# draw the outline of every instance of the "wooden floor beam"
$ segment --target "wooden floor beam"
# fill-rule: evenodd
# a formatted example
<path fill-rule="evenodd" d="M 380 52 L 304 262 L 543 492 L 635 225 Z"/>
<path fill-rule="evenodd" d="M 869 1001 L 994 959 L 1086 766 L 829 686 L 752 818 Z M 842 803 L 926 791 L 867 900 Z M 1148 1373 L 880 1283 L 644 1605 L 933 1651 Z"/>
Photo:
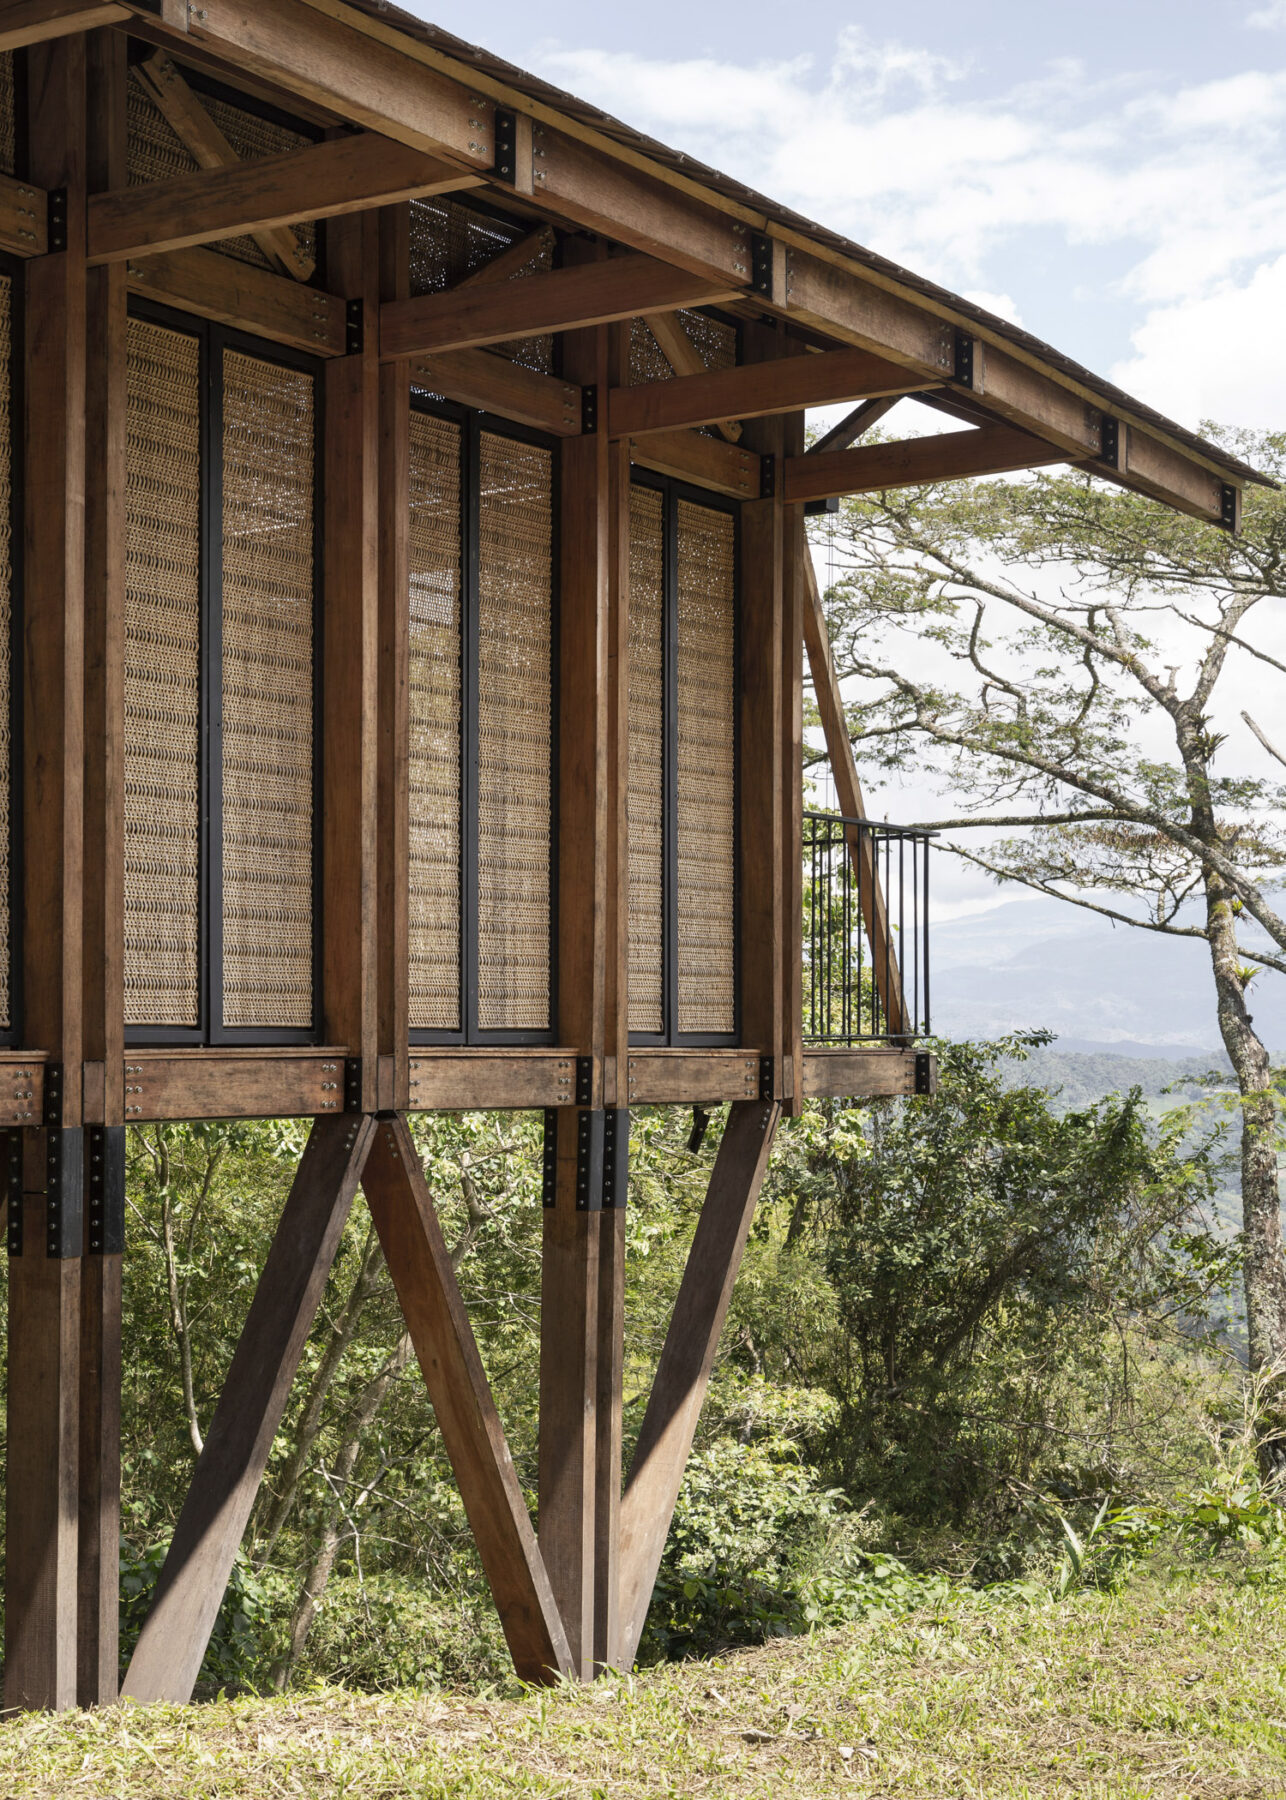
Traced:
<path fill-rule="evenodd" d="M 315 1121 L 269 1253 L 136 1647 L 121 1692 L 135 1700 L 185 1703 L 190 1699 L 226 1587 L 376 1129 L 374 1118 L 353 1114 Z"/>
<path fill-rule="evenodd" d="M 731 1107 L 649 1399 L 621 1506 L 621 1581 L 619 1667 L 630 1668 L 637 1649 L 753 1215 L 767 1165 L 779 1112 L 776 1103 L 738 1102 Z"/>
<path fill-rule="evenodd" d="M 545 1683 L 574 1667 L 549 1576 L 545 1568 L 410 1131 L 402 1116 L 381 1118 L 363 1177 L 365 1192 L 506 1637 L 518 1674 L 525 1680 Z"/>

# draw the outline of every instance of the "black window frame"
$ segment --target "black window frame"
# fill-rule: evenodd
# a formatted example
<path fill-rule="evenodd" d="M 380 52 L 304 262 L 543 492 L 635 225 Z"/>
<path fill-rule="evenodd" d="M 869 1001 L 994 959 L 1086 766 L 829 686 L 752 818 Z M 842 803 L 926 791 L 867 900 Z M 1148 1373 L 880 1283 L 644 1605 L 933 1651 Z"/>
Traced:
<path fill-rule="evenodd" d="M 629 1031 L 630 1047 L 693 1048 L 722 1048 L 739 1046 L 742 1034 L 741 973 L 741 764 L 740 719 L 742 690 L 740 501 L 637 466 L 631 469 L 631 485 L 660 492 L 663 501 L 662 678 L 662 1028 L 660 1032 Z M 734 1027 L 729 1033 L 678 1031 L 679 994 L 678 947 L 678 508 L 681 500 L 728 515 L 734 524 L 733 625 L 733 959 Z"/>
<path fill-rule="evenodd" d="M 504 417 L 458 404 L 412 388 L 412 411 L 452 422 L 461 429 L 460 529 L 461 707 L 460 747 L 460 920 L 458 952 L 460 1026 L 454 1028 L 410 1027 L 411 1046 L 499 1047 L 552 1045 L 557 1042 L 559 839 L 559 760 L 561 571 L 561 464 L 558 438 Z M 527 1029 L 478 1027 L 479 963 L 478 906 L 479 882 L 478 804 L 479 726 L 479 593 L 480 451 L 484 432 L 549 451 L 551 460 L 550 706 L 549 1026 Z"/>
<path fill-rule="evenodd" d="M 0 1029 L 0 1048 L 20 1047 L 23 1039 L 23 948 L 25 912 L 24 803 L 24 689 L 25 423 L 25 328 L 26 302 L 25 261 L 0 252 L 0 274 L 9 278 L 11 286 L 9 395 L 10 417 L 10 603 L 9 678 L 10 688 L 9 847 L 9 1025 Z M 15 80 L 15 92 L 26 89 Z"/>
<path fill-rule="evenodd" d="M 322 1039 L 323 876 L 322 864 L 323 742 L 324 498 L 325 388 L 322 359 L 277 343 L 140 297 L 130 297 L 129 316 L 182 333 L 198 340 L 201 400 L 199 798 L 198 1024 L 191 1026 L 126 1024 L 124 1040 L 127 1047 L 276 1047 L 317 1045 Z M 229 349 L 310 375 L 314 389 L 313 543 L 312 1024 L 308 1027 L 230 1027 L 223 1024 L 222 653 L 222 594 L 223 352 Z"/>

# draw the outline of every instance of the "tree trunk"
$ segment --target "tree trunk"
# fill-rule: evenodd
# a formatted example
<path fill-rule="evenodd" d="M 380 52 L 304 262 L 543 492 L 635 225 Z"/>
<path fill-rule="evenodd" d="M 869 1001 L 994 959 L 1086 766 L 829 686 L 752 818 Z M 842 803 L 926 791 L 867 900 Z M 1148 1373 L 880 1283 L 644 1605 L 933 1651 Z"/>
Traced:
<path fill-rule="evenodd" d="M 1276 1111 L 1269 1055 L 1254 1029 L 1242 982 L 1231 896 L 1212 880 L 1207 885 L 1207 921 L 1222 1038 L 1236 1074 L 1241 1102 L 1241 1176 L 1244 1243 L 1244 1277 L 1250 1369 L 1254 1372 L 1278 1370 L 1286 1376 L 1286 1257 L 1284 1253 L 1276 1143 Z M 1268 1466 L 1280 1466 L 1286 1459 L 1286 1443 L 1267 1444 L 1261 1458 Z"/>

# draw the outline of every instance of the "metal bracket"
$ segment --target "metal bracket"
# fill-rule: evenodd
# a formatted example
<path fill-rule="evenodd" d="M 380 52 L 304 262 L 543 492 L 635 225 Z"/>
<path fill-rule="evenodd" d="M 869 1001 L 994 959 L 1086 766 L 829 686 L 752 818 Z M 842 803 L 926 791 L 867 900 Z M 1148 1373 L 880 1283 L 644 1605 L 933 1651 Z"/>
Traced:
<path fill-rule="evenodd" d="M 835 514 L 839 512 L 840 504 L 838 496 L 829 496 L 825 498 L 804 503 L 803 510 L 805 516 L 814 516 Z"/>
<path fill-rule="evenodd" d="M 558 1110 L 554 1108 L 545 1108 L 544 1115 L 543 1151 L 542 1162 L 542 1204 L 547 1209 L 554 1208 L 556 1200 Z"/>
<path fill-rule="evenodd" d="M 1120 421 L 1112 415 L 1103 414 L 1101 420 L 1101 460 L 1113 468 L 1119 467 L 1120 449 Z"/>
<path fill-rule="evenodd" d="M 592 1104 L 593 1094 L 593 1058 L 588 1056 L 576 1058 L 575 1101 L 578 1106 L 587 1107 Z"/>
<path fill-rule="evenodd" d="M 751 287 L 753 292 L 765 298 L 772 299 L 773 252 L 773 241 L 766 234 L 752 233 L 750 238 L 751 248 Z"/>
<path fill-rule="evenodd" d="M 628 1108 L 610 1108 L 604 1113 L 602 1207 L 606 1210 L 623 1210 L 627 1204 L 628 1186 L 630 1114 Z"/>
<path fill-rule="evenodd" d="M 759 1100 L 770 1103 L 775 1097 L 775 1078 L 774 1059 L 770 1056 L 761 1056 L 759 1063 Z"/>
<path fill-rule="evenodd" d="M 975 376 L 975 340 L 971 335 L 957 328 L 954 335 L 954 362 L 953 377 L 956 382 L 969 389 L 973 389 Z"/>
<path fill-rule="evenodd" d="M 49 1128 L 60 1128 L 62 1124 L 63 1108 L 64 1071 L 60 1063 L 48 1063 L 45 1068 L 42 1124 Z"/>
<path fill-rule="evenodd" d="M 581 432 L 587 435 L 595 433 L 598 428 L 598 391 L 597 384 L 586 384 L 581 391 Z"/>
<path fill-rule="evenodd" d="M 516 115 L 513 110 L 497 107 L 494 113 L 494 146 L 495 152 L 492 173 L 495 179 L 510 185 L 516 185 L 517 136 Z"/>
<path fill-rule="evenodd" d="M 83 1249 L 84 1218 L 84 1131 L 80 1127 L 49 1129 L 46 1133 L 45 1199 L 46 1255 L 50 1260 L 63 1260 L 80 1256 Z"/>
<path fill-rule="evenodd" d="M 776 491 L 776 456 L 772 453 L 765 453 L 760 456 L 760 484 L 759 499 L 774 499 Z"/>
<path fill-rule="evenodd" d="M 345 309 L 345 355 L 360 355 L 364 348 L 364 305 L 360 297 L 346 300 Z"/>
<path fill-rule="evenodd" d="M 23 1139 L 21 1131 L 11 1130 L 1 1134 L 0 1155 L 4 1156 L 3 1180 L 7 1203 L 7 1249 L 10 1257 L 21 1256 L 23 1252 Z"/>
<path fill-rule="evenodd" d="M 124 1252 L 126 1135 L 124 1126 L 93 1125 L 87 1128 L 88 1176 L 88 1249 L 91 1254 L 119 1255 Z"/>
<path fill-rule="evenodd" d="M 47 248 L 49 252 L 65 252 L 68 247 L 68 201 L 67 188 L 49 190 L 47 197 Z"/>
<path fill-rule="evenodd" d="M 1239 491 L 1233 484 L 1221 484 L 1221 513 L 1220 522 L 1221 526 L 1231 532 L 1236 533 L 1240 528 L 1240 498 Z"/>
<path fill-rule="evenodd" d="M 711 1115 L 707 1109 L 698 1104 L 693 1104 L 693 1123 L 686 1147 L 689 1154 L 695 1155 L 699 1154 L 707 1132 Z"/>
<path fill-rule="evenodd" d="M 348 1057 L 344 1063 L 344 1112 L 362 1112 L 362 1059 L 358 1057 Z"/>
<path fill-rule="evenodd" d="M 586 1108 L 577 1113 L 576 1211 L 601 1211 L 603 1203 L 604 1110 Z"/>
<path fill-rule="evenodd" d="M 914 1082 L 914 1092 L 918 1095 L 929 1095 L 933 1093 L 933 1055 L 928 1052 L 916 1052 L 915 1057 Z"/>

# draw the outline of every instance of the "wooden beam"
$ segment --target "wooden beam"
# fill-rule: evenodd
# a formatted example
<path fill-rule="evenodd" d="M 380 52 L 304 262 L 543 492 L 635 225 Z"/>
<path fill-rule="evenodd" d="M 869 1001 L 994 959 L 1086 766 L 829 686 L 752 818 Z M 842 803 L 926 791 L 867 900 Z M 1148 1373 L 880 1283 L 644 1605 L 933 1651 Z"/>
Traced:
<path fill-rule="evenodd" d="M 14 256 L 25 258 L 45 255 L 47 248 L 48 194 L 43 190 L 5 174 L 0 174 L 0 249 Z"/>
<path fill-rule="evenodd" d="M 788 500 L 796 502 L 1002 473 L 1068 461 L 1068 453 L 1022 431 L 1006 426 L 990 426 L 979 429 L 948 433 L 790 459 L 785 464 L 785 487 Z"/>
<path fill-rule="evenodd" d="M 664 313 L 650 316 L 646 323 L 657 345 L 677 376 L 688 377 L 706 373 L 706 364 L 678 314 Z M 735 419 L 713 421 L 722 438 L 729 442 L 738 442 L 742 434 L 740 422 Z M 617 385 L 628 386 L 628 367 L 624 379 Z"/>
<path fill-rule="evenodd" d="M 130 8 L 113 0 L 27 0 L 9 0 L 0 6 L 0 54 L 64 36 L 83 33 L 104 25 L 130 18 Z"/>
<path fill-rule="evenodd" d="M 135 66 L 136 75 L 175 133 L 203 169 L 234 167 L 241 160 L 202 102 L 170 58 L 158 50 Z M 249 233 L 278 272 L 297 280 L 307 280 L 315 270 L 315 259 L 290 226 L 260 226 Z"/>
<path fill-rule="evenodd" d="M 196 248 L 149 256 L 126 265 L 129 291 L 321 357 L 343 357 L 347 345 L 344 300 L 212 250 Z"/>
<path fill-rule="evenodd" d="M 862 350 L 835 350 L 818 354 L 784 355 L 774 360 L 612 390 L 609 401 L 609 428 L 613 436 L 639 437 L 649 432 L 707 425 L 729 417 L 747 419 L 884 393 L 903 394 L 921 384 L 896 365 Z"/>
<path fill-rule="evenodd" d="M 917 1053 L 910 1049 L 842 1049 L 806 1050 L 803 1059 L 803 1094 L 810 1098 L 869 1098 L 915 1094 Z M 936 1057 L 931 1057 L 931 1084 L 936 1084 Z"/>
<path fill-rule="evenodd" d="M 376 1128 L 373 1117 L 341 1116 L 315 1121 L 247 1317 L 122 1688 L 123 1696 L 142 1701 L 189 1701 L 338 1245 Z"/>
<path fill-rule="evenodd" d="M 538 255 L 552 247 L 555 234 L 549 225 L 542 224 L 515 241 L 486 263 L 454 284 L 454 290 L 490 283 L 511 278 L 530 265 Z"/>
<path fill-rule="evenodd" d="M 726 443 L 695 431 L 676 431 L 669 433 L 656 433 L 630 442 L 630 459 L 637 465 L 743 500 L 756 498 L 760 492 L 761 459 L 752 449 Z"/>
<path fill-rule="evenodd" d="M 328 231 L 328 259 L 333 286 L 347 299 L 360 301 L 365 328 L 354 352 L 325 365 L 325 405 L 322 681 L 323 822 L 322 973 L 324 1035 L 361 1058 L 361 1108 L 373 1111 L 378 1107 L 378 995 L 377 894 L 379 607 L 380 372 L 373 326 L 379 301 L 380 257 L 378 213 L 369 212 L 340 220 Z"/>
<path fill-rule="evenodd" d="M 381 1119 L 363 1176 L 363 1185 L 430 1398 L 518 1674 L 527 1681 L 546 1682 L 573 1671 L 574 1661 L 503 1431 L 415 1147 L 404 1118 Z"/>
<path fill-rule="evenodd" d="M 322 1116 L 343 1111 L 345 1047 L 300 1050 L 216 1049 L 194 1050 L 129 1050 L 122 1066 L 126 1119 L 130 1122 L 212 1119 Z"/>
<path fill-rule="evenodd" d="M 704 304 L 736 297 L 738 290 L 683 271 L 645 255 L 629 254 L 506 282 L 452 289 L 386 305 L 380 311 L 381 356 L 385 359 L 454 350 L 596 325 L 642 313 Z"/>
<path fill-rule="evenodd" d="M 208 170 L 94 196 L 89 209 L 89 260 L 91 265 L 138 258 L 306 220 L 340 216 L 413 197 L 451 192 L 476 183 L 452 165 L 373 133 L 342 136 L 276 156 Z"/>
<path fill-rule="evenodd" d="M 621 1588 L 619 1666 L 629 1669 L 636 1653 L 735 1282 L 769 1155 L 779 1114 L 777 1103 L 739 1102 L 731 1107 L 653 1384 L 621 1506 Z"/>
<path fill-rule="evenodd" d="M 846 722 L 843 700 L 831 653 L 828 622 L 808 543 L 803 544 L 799 565 L 804 582 L 803 633 L 813 687 L 841 813 L 851 819 L 863 819 L 868 815 Z M 867 835 L 854 831 L 846 834 L 851 859 L 858 878 L 859 906 L 871 948 L 872 974 L 890 1032 L 897 1036 L 907 1031 L 897 949 L 889 930 L 887 909 L 874 849 Z"/>
<path fill-rule="evenodd" d="M 715 1103 L 758 1098 L 760 1061 L 757 1050 L 634 1050 L 628 1055 L 624 1104 L 634 1105 Z"/>
<path fill-rule="evenodd" d="M 339 19 L 306 0 L 256 0 L 252 7 L 239 0 L 203 0 L 200 9 L 184 10 L 183 20 L 156 19 L 154 6 L 131 0 L 129 11 L 180 54 L 187 46 L 211 53 L 229 66 L 261 77 L 284 93 L 297 95 L 343 118 L 478 172 L 490 171 L 494 163 L 494 103 L 472 86 L 439 74 L 391 44 L 374 41 L 358 22 Z"/>
<path fill-rule="evenodd" d="M 813 455 L 848 448 L 890 412 L 902 396 L 893 395 L 861 401 L 850 413 L 810 446 L 807 453 Z"/>
<path fill-rule="evenodd" d="M 489 411 L 560 437 L 579 436 L 582 426 L 582 393 L 579 385 L 522 367 L 497 353 L 485 350 L 459 350 L 416 360 L 412 367 L 416 383 L 462 404 Z"/>
<path fill-rule="evenodd" d="M 803 506 L 787 506 L 784 510 L 782 549 L 782 777 L 784 786 L 782 809 L 785 849 L 782 861 L 782 901 L 783 960 L 781 1037 L 783 1059 L 782 1096 L 788 1116 L 802 1116 L 803 944 L 803 615 L 805 603 L 803 562 L 808 558 Z M 805 422 L 802 410 L 783 417 L 785 459 L 802 456 L 805 446 Z M 797 361 L 817 360 L 798 354 Z"/>
<path fill-rule="evenodd" d="M 410 1063 L 410 1110 L 539 1109 L 570 1104 L 575 1088 L 575 1050 L 497 1050 L 493 1052 L 445 1049 L 412 1052 Z"/>

